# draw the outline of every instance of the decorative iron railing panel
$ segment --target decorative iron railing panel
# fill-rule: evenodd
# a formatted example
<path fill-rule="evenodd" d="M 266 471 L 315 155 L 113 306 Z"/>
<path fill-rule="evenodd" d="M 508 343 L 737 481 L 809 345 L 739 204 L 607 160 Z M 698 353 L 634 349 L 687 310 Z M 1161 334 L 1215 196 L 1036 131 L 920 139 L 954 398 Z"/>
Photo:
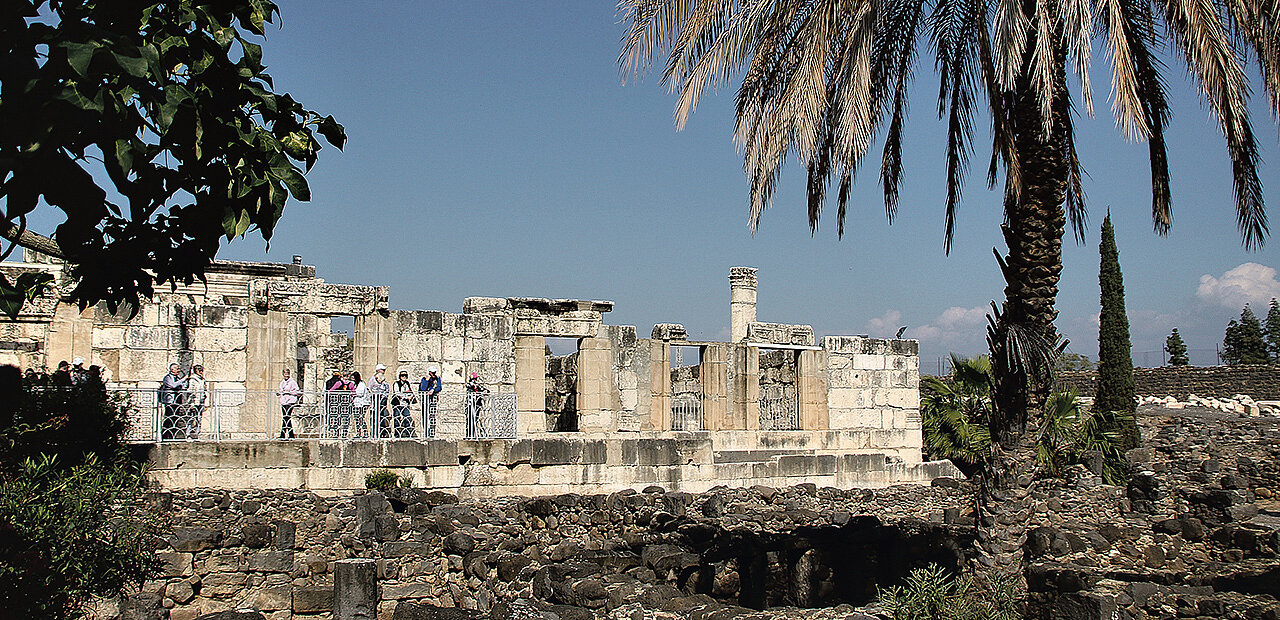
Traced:
<path fill-rule="evenodd" d="M 130 404 L 132 419 L 129 441 L 142 442 L 193 440 L 214 441 L 284 439 L 517 438 L 517 395 L 444 391 L 434 395 L 416 392 L 404 396 L 371 392 L 361 397 L 350 391 L 301 392 L 292 403 L 282 403 L 279 392 L 219 387 L 203 395 L 188 392 L 162 393 L 153 388 L 111 388 L 112 392 Z"/>
<path fill-rule="evenodd" d="M 700 395 L 695 393 L 679 393 L 672 396 L 671 401 L 671 419 L 673 431 L 697 431 L 703 429 L 702 412 L 702 400 Z"/>

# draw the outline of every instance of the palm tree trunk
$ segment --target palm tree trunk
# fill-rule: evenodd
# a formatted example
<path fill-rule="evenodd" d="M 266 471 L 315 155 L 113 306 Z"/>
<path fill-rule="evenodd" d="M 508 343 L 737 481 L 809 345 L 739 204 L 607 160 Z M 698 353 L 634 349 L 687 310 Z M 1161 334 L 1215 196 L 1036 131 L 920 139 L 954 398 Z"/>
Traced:
<path fill-rule="evenodd" d="M 995 382 L 993 398 L 995 411 L 991 421 L 992 453 L 978 480 L 979 563 L 984 572 L 1012 580 L 1019 592 L 1025 593 L 1022 550 L 1035 504 L 1031 494 L 1035 481 L 1036 432 L 1044 402 L 1051 386 L 1051 370 L 1042 366 L 1048 361 L 1030 356 L 1019 345 L 1035 339 L 1050 345 L 1057 340 L 1055 303 L 1062 266 L 1062 240 L 1065 230 L 1064 204 L 1069 176 L 1069 101 L 1065 86 L 1065 61 L 1059 52 L 1052 116 L 1054 121 L 1048 135 L 1044 133 L 1039 99 L 1026 70 L 1035 41 L 1028 41 L 1028 57 L 1014 93 L 1012 117 L 1016 162 L 1021 175 L 1021 190 L 1007 201 L 1003 234 L 1009 251 L 1000 264 L 1006 281 L 1005 300 L 989 338 Z"/>

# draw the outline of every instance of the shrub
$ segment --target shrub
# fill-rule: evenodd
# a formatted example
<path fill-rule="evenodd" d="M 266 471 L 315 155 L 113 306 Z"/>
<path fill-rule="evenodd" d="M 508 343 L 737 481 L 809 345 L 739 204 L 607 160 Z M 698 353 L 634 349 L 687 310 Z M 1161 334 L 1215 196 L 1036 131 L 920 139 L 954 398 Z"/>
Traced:
<path fill-rule="evenodd" d="M 0 371 L 0 463 L 0 616 L 62 619 L 82 616 L 82 607 L 93 598 L 118 594 L 150 577 L 159 566 L 150 543 L 150 522 L 139 508 L 144 481 L 141 467 L 130 458 L 122 439 L 127 430 L 127 406 L 108 398 L 101 384 L 59 388 L 21 384 L 15 367 L 5 366 Z"/>
<path fill-rule="evenodd" d="M 893 620 L 1014 620 L 1021 617 L 1017 609 L 1017 598 L 1010 583 L 1003 581 L 994 581 L 990 591 L 984 591 L 977 587 L 969 576 L 962 574 L 954 575 L 936 564 L 931 564 L 926 567 L 912 570 L 901 587 L 878 588 L 877 605 Z"/>
<path fill-rule="evenodd" d="M 382 491 L 386 491 L 396 487 L 399 478 L 394 472 L 384 469 L 378 469 L 366 475 L 365 480 L 365 485 L 366 489 Z"/>

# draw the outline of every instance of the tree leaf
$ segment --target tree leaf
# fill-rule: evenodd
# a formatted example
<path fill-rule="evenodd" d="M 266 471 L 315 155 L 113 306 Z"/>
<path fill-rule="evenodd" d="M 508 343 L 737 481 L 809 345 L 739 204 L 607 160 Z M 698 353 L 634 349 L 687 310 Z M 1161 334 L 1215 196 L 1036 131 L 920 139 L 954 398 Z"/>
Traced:
<path fill-rule="evenodd" d="M 283 169 L 279 168 L 272 169 L 273 175 L 280 179 L 296 199 L 302 201 L 310 201 L 310 196 L 309 187 L 302 173 L 295 167 L 291 165 L 286 165 Z M 283 197 L 280 202 L 282 208 L 283 202 Z"/>
<path fill-rule="evenodd" d="M 138 78 L 142 78 L 146 76 L 148 72 L 148 65 L 147 60 L 139 56 L 131 56 L 113 51 L 112 56 L 119 67 L 132 76 Z"/>
<path fill-rule="evenodd" d="M 343 149 L 346 139 L 345 128 L 340 124 L 331 115 L 323 118 L 319 123 L 317 129 L 322 136 L 331 144 L 340 150 Z"/>
<path fill-rule="evenodd" d="M 89 65 L 98 46 L 90 43 L 65 42 L 61 45 L 66 51 L 68 65 L 79 75 L 83 77 L 87 75 Z"/>
<path fill-rule="evenodd" d="M 0 311 L 11 320 L 16 320 L 21 310 L 25 297 L 25 291 L 19 290 L 15 285 L 11 284 L 4 274 L 0 273 Z"/>

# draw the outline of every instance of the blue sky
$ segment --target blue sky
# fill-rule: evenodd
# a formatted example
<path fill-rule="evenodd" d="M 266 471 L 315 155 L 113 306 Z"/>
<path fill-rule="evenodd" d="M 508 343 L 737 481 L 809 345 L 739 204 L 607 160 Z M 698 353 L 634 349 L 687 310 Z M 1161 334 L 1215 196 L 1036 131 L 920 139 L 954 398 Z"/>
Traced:
<path fill-rule="evenodd" d="M 843 241 L 830 217 L 811 236 L 805 216 L 804 170 L 788 166 L 773 206 L 753 237 L 747 229 L 747 185 L 733 140 L 733 87 L 705 99 L 683 132 L 671 122 L 675 100 L 653 75 L 624 80 L 616 62 L 623 28 L 610 2 L 305 2 L 281 0 L 282 21 L 268 32 L 263 59 L 280 90 L 345 124 L 349 141 L 344 153 L 327 147 L 309 176 L 313 202 L 290 204 L 267 252 L 260 236 L 237 240 L 222 250 L 221 259 L 286 261 L 298 253 L 329 282 L 390 284 L 392 308 L 459 311 L 464 296 L 532 296 L 609 299 L 617 304 L 607 323 L 636 325 L 644 336 L 656 322 L 683 322 L 694 338 L 725 338 L 728 324 L 728 267 L 738 264 L 759 267 L 759 320 L 812 324 L 818 333 L 890 336 L 903 324 L 919 340 L 925 372 L 948 352 L 980 353 L 988 302 L 1004 298 L 992 247 L 999 247 L 1000 195 L 984 186 L 990 139 L 981 126 L 951 255 L 943 255 L 944 125 L 935 116 L 936 79 L 929 61 L 919 68 L 904 152 L 907 181 L 896 223 L 886 223 L 874 155 L 856 186 Z M 1110 206 L 1123 266 L 1136 363 L 1154 365 L 1170 328 L 1179 327 L 1197 363 L 1210 363 L 1227 323 L 1248 300 L 1258 304 L 1280 294 L 1278 240 L 1257 252 L 1244 252 L 1236 231 L 1226 147 L 1180 64 L 1171 60 L 1167 76 L 1174 112 L 1169 138 L 1175 221 L 1168 238 L 1152 234 L 1146 145 L 1127 143 L 1113 125 L 1104 57 L 1097 52 L 1094 65 L 1095 118 L 1077 118 L 1090 218 L 1086 245 L 1066 244 L 1058 326 L 1071 340 L 1071 351 L 1097 357 L 1098 229 Z M 1262 176 L 1274 223 L 1277 219 L 1277 127 L 1259 92 L 1252 107 L 1264 163 Z"/>

